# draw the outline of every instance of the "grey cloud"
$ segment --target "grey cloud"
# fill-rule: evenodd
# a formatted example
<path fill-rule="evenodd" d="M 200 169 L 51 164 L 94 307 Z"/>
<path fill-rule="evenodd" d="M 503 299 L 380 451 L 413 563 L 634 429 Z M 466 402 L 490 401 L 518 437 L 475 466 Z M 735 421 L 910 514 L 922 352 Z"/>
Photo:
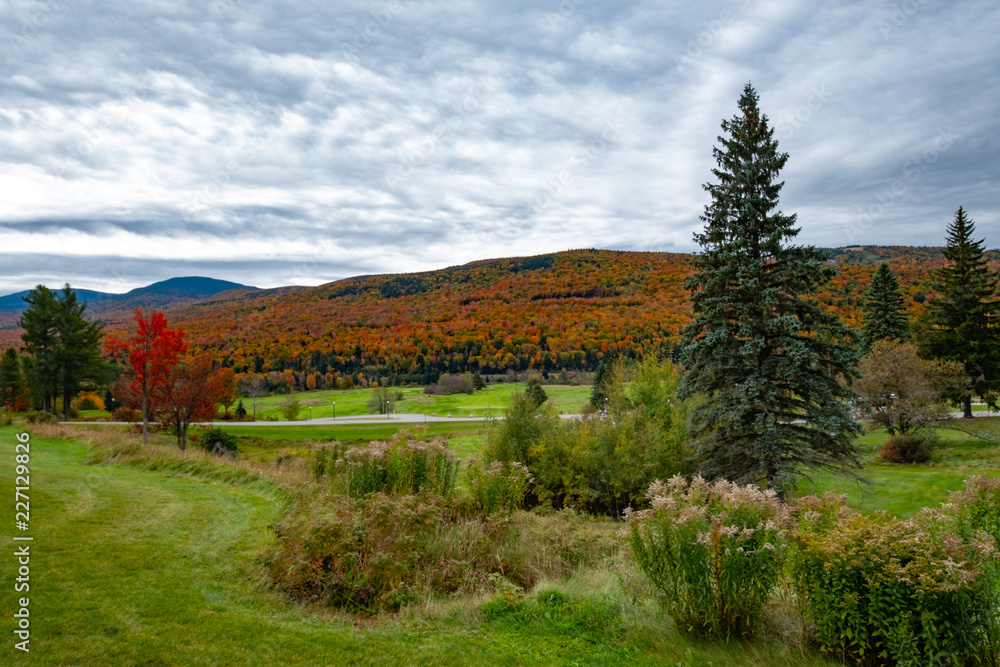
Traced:
<path fill-rule="evenodd" d="M 594 246 L 691 251 L 721 120 L 733 115 L 743 82 L 753 81 L 789 160 L 782 209 L 800 213 L 801 241 L 829 245 L 863 242 L 939 244 L 953 209 L 964 204 L 991 245 L 1000 225 L 995 195 L 1000 169 L 997 114 L 1000 12 L 995 3 L 965 0 L 943 7 L 921 2 L 912 14 L 894 15 L 894 6 L 855 2 L 827 6 L 772 0 L 726 0 L 687 6 L 635 0 L 613 4 L 567 0 L 469 3 L 399 0 L 282 3 L 211 0 L 207 3 L 15 3 L 0 10 L 8 37 L 0 42 L 0 173 L 9 194 L 0 204 L 1 285 L 32 279 L 31 262 L 56 276 L 61 265 L 81 278 L 116 262 L 127 264 L 136 285 L 194 270 L 171 249 L 188 238 L 209 245 L 220 257 L 195 268 L 234 281 L 255 271 L 261 284 L 318 282 L 357 273 L 423 269 L 501 255 Z M 109 247 L 93 262 L 59 255 L 69 231 L 97 240 L 166 236 L 161 258 L 140 260 L 132 247 Z M 908 173 L 907 162 L 949 128 L 960 136 L 869 221 L 862 216 Z M 581 153 L 613 121 L 625 128 L 608 146 L 583 160 Z M 40 5 L 46 9 L 41 25 L 23 27 Z"/>

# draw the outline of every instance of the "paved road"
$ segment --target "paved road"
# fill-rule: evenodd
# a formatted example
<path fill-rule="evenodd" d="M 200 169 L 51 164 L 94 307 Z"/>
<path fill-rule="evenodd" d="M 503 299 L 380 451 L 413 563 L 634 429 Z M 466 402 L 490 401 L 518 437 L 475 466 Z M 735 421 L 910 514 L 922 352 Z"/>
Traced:
<path fill-rule="evenodd" d="M 489 419 L 488 417 L 460 416 L 455 417 L 427 415 L 419 413 L 401 413 L 390 416 L 382 415 L 371 415 L 351 416 L 332 418 L 318 418 L 311 420 L 283 421 L 258 421 L 250 422 L 228 421 L 219 421 L 200 423 L 201 425 L 224 426 L 231 426 L 235 425 L 256 427 L 283 426 L 323 426 L 369 424 L 380 424 L 403 423 L 409 424 L 451 422 L 480 422 Z M 132 422 L 61 422 L 67 424 L 127 425 Z M 560 414 L 561 419 L 574 419 L 581 416 L 574 414 Z M 491 418 L 503 419 L 502 414 Z"/>

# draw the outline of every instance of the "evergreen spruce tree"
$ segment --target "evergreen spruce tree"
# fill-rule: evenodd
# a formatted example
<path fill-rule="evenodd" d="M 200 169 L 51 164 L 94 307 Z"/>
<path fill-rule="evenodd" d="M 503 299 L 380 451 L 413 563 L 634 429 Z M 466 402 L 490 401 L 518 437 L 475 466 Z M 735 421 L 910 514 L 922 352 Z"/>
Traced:
<path fill-rule="evenodd" d="M 67 283 L 59 293 L 40 285 L 31 291 L 24 299 L 28 305 L 18 323 L 24 330 L 22 337 L 28 357 L 25 361 L 25 368 L 31 388 L 41 400 L 45 410 L 53 412 L 58 398 L 62 399 L 63 414 L 68 418 L 71 401 L 85 384 L 102 382 L 107 376 L 108 366 L 102 361 L 100 347 L 103 335 L 101 325 L 85 320 L 86 304 L 78 302 L 76 294 Z"/>
<path fill-rule="evenodd" d="M 17 351 L 13 348 L 8 348 L 0 359 L 0 407 L 6 406 L 12 408 L 21 391 L 21 366 Z"/>
<path fill-rule="evenodd" d="M 693 260 L 697 271 L 685 284 L 692 294 L 694 318 L 682 335 L 682 364 L 686 367 L 679 397 L 701 394 L 705 399 L 695 408 L 692 421 L 703 473 L 741 483 L 762 482 L 782 495 L 794 487 L 803 471 L 816 468 L 850 472 L 861 467 L 852 440 L 860 431 L 846 402 L 852 395 L 842 380 L 856 377 L 857 356 L 854 347 L 840 343 L 849 339 L 849 330 L 835 317 L 802 298 L 832 277 L 833 271 L 817 249 L 788 244 L 798 233 L 795 216 L 776 211 L 782 183 L 776 180 L 789 155 L 780 153 L 767 119 L 758 109 L 758 95 L 748 83 L 739 101 L 739 114 L 722 124 L 721 146 L 713 151 L 718 167 L 712 171 L 719 183 L 704 185 L 712 198 L 701 218 L 707 226 L 694 237 L 703 249 Z"/>
<path fill-rule="evenodd" d="M 984 240 L 973 241 L 974 223 L 960 206 L 948 230 L 947 245 L 943 252 L 948 263 L 935 274 L 937 296 L 929 303 L 928 326 L 923 343 L 924 354 L 937 359 L 958 361 L 964 364 L 969 381 L 968 387 L 960 393 L 951 397 L 961 404 L 966 418 L 972 418 L 971 402 L 973 394 L 977 394 L 992 404 L 995 400 L 994 393 L 1000 385 L 1000 334 L 997 321 L 998 302 L 993 299 L 1000 276 L 988 267 L 984 254 Z"/>
<path fill-rule="evenodd" d="M 868 353 L 875 342 L 882 339 L 906 341 L 910 335 L 907 313 L 898 280 L 886 263 L 882 263 L 874 274 L 862 305 L 863 323 L 859 344 L 864 354 Z"/>

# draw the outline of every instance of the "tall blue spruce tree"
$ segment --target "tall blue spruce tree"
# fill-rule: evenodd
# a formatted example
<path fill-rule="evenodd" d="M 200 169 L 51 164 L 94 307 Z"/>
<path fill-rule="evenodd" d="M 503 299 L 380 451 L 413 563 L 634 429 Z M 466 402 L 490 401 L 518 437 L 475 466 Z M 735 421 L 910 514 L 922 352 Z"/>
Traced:
<path fill-rule="evenodd" d="M 994 405 L 1000 384 L 1000 323 L 997 318 L 1000 304 L 994 297 L 1000 276 L 987 265 L 983 240 L 973 241 L 975 225 L 960 206 L 948 230 L 947 245 L 943 252 L 947 264 L 935 273 L 937 297 L 930 302 L 927 317 L 929 324 L 922 346 L 924 353 L 933 358 L 958 361 L 964 364 L 970 385 L 965 390 L 951 397 L 963 406 L 964 417 L 972 418 L 972 398 L 974 393 Z"/>
<path fill-rule="evenodd" d="M 718 167 L 712 170 L 718 182 L 704 185 L 711 198 L 702 217 L 706 227 L 694 237 L 703 250 L 693 259 L 697 272 L 685 283 L 691 294 L 694 318 L 682 334 L 682 362 L 685 372 L 680 391 L 682 397 L 698 394 L 705 398 L 694 411 L 692 424 L 703 474 L 740 483 L 760 482 L 784 496 L 809 469 L 830 469 L 853 474 L 860 466 L 852 439 L 861 432 L 846 402 L 852 395 L 845 382 L 856 376 L 857 355 L 848 330 L 839 320 L 803 298 L 831 278 L 834 272 L 818 249 L 789 244 L 798 233 L 795 216 L 777 211 L 779 193 L 784 184 L 776 180 L 789 155 L 780 152 L 767 118 L 759 111 L 757 91 L 748 83 L 739 101 L 739 114 L 722 122 L 721 146 L 712 150 Z"/>

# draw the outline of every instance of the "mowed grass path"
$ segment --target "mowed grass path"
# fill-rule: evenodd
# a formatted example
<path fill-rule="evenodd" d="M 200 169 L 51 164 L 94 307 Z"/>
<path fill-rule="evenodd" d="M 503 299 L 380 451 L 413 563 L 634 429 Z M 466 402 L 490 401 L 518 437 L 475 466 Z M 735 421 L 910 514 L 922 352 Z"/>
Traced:
<path fill-rule="evenodd" d="M 653 657 L 622 646 L 596 645 L 572 636 L 446 621 L 406 623 L 392 619 L 354 624 L 313 607 L 290 604 L 255 581 L 261 549 L 270 538 L 269 524 L 278 518 L 283 502 L 264 484 L 239 487 L 124 468 L 85 465 L 88 449 L 75 441 L 31 439 L 31 590 L 26 594 L 12 591 L 17 566 L 12 549 L 13 501 L 9 502 L 0 538 L 7 546 L 0 556 L 0 612 L 5 619 L 0 664 L 75 665 L 403 665 L 672 664 L 691 657 L 692 645 L 682 641 Z M 19 596 L 30 597 L 31 639 L 29 655 L 15 651 L 12 614 Z M 12 495 L 14 428 L 0 428 L 1 469 Z M 684 664 L 704 664 L 697 655 L 718 657 L 719 647 L 694 648 L 694 658 Z"/>

